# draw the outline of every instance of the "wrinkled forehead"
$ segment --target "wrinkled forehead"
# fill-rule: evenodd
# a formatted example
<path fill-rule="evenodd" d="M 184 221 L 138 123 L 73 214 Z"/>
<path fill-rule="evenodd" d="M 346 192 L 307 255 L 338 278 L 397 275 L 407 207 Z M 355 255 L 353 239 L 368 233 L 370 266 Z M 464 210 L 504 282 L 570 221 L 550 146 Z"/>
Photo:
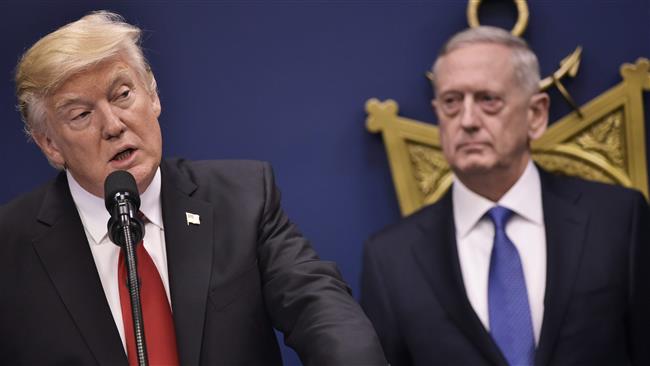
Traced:
<path fill-rule="evenodd" d="M 48 99 L 58 99 L 65 95 L 72 94 L 77 94 L 81 95 L 109 88 L 121 82 L 135 83 L 137 82 L 142 83 L 134 69 L 122 58 L 113 58 L 77 71 L 67 77 L 48 95 Z"/>
<path fill-rule="evenodd" d="M 472 43 L 461 45 L 451 50 L 437 59 L 434 65 L 433 83 L 436 94 L 443 92 L 447 89 L 461 87 L 470 89 L 511 85 L 516 79 L 512 50 L 504 45 L 492 43 Z"/>

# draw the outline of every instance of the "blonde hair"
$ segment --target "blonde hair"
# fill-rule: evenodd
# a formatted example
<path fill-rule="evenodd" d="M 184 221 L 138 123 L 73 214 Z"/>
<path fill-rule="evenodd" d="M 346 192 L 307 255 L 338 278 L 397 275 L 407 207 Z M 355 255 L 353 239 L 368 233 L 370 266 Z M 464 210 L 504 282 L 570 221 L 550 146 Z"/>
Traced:
<path fill-rule="evenodd" d="M 126 23 L 120 15 L 106 11 L 96 11 L 62 27 L 42 38 L 26 51 L 17 65 L 15 77 L 18 105 L 27 135 L 31 137 L 35 133 L 45 133 L 47 129 L 44 100 L 50 95 L 70 77 L 111 58 L 121 55 L 137 73 L 150 93 L 156 93 L 156 82 L 150 67 L 140 47 L 141 31 L 138 27 Z"/>
<path fill-rule="evenodd" d="M 515 75 L 523 91 L 533 94 L 539 91 L 540 75 L 539 63 L 535 54 L 529 47 L 525 40 L 514 35 L 503 29 L 490 26 L 479 26 L 479 27 L 467 29 L 456 34 L 448 40 L 441 50 L 435 62 L 432 67 L 433 81 L 435 86 L 435 77 L 439 62 L 442 57 L 455 50 L 470 45 L 484 43 L 489 43 L 502 45 L 508 47 L 512 52 L 512 64 L 514 68 Z"/>

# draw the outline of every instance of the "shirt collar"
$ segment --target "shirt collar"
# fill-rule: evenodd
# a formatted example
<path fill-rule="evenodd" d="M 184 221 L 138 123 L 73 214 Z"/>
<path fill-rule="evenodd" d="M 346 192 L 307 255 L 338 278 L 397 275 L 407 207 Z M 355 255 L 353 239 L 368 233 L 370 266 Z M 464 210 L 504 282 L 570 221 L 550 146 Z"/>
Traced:
<path fill-rule="evenodd" d="M 536 224 L 543 225 L 543 215 L 541 191 L 541 184 L 538 170 L 531 160 L 528 164 L 523 173 L 516 182 L 497 203 L 493 202 L 472 191 L 454 176 L 454 183 L 452 187 L 453 212 L 457 235 L 461 238 L 468 234 L 483 217 L 488 210 L 497 205 L 505 207 L 511 210 L 519 216 Z"/>
<path fill-rule="evenodd" d="M 107 234 L 107 223 L 110 218 L 109 214 L 105 207 L 104 199 L 96 196 L 90 193 L 80 186 L 68 170 L 66 172 L 69 188 L 74 202 L 80 215 L 84 227 L 95 243 L 100 243 Z M 140 211 L 145 215 L 148 221 L 162 229 L 163 228 L 162 213 L 160 200 L 161 182 L 161 177 L 160 168 L 158 168 L 150 185 L 140 197 L 141 203 Z"/>
<path fill-rule="evenodd" d="M 141 205 L 140 210 L 146 217 L 149 222 L 162 229 L 163 225 L 161 203 L 160 199 L 161 195 L 161 175 L 160 168 L 158 168 L 151 183 L 144 193 L 141 194 Z"/>

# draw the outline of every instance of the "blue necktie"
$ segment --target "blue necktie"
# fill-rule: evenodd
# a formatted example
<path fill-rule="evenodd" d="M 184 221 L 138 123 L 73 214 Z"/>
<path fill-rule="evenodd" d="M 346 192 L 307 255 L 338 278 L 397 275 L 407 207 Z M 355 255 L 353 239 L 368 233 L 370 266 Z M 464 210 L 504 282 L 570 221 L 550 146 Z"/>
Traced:
<path fill-rule="evenodd" d="M 488 297 L 490 332 L 494 340 L 511 366 L 530 365 L 534 363 L 535 346 L 533 330 L 527 291 L 522 266 L 518 252 L 516 248 L 505 232 L 505 225 L 514 212 L 506 208 L 497 206 L 488 211 L 488 215 L 493 222 L 495 227 L 494 245 L 492 251 L 489 272 Z"/>

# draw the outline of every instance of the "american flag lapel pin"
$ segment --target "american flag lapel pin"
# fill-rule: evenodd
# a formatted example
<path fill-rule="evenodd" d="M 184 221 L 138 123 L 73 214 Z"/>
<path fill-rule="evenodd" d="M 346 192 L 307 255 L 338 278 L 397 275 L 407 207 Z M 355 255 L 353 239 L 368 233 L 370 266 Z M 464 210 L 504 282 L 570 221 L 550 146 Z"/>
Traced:
<path fill-rule="evenodd" d="M 200 225 L 200 215 L 188 212 L 186 212 L 186 221 L 188 226 L 191 224 L 196 225 Z"/>

